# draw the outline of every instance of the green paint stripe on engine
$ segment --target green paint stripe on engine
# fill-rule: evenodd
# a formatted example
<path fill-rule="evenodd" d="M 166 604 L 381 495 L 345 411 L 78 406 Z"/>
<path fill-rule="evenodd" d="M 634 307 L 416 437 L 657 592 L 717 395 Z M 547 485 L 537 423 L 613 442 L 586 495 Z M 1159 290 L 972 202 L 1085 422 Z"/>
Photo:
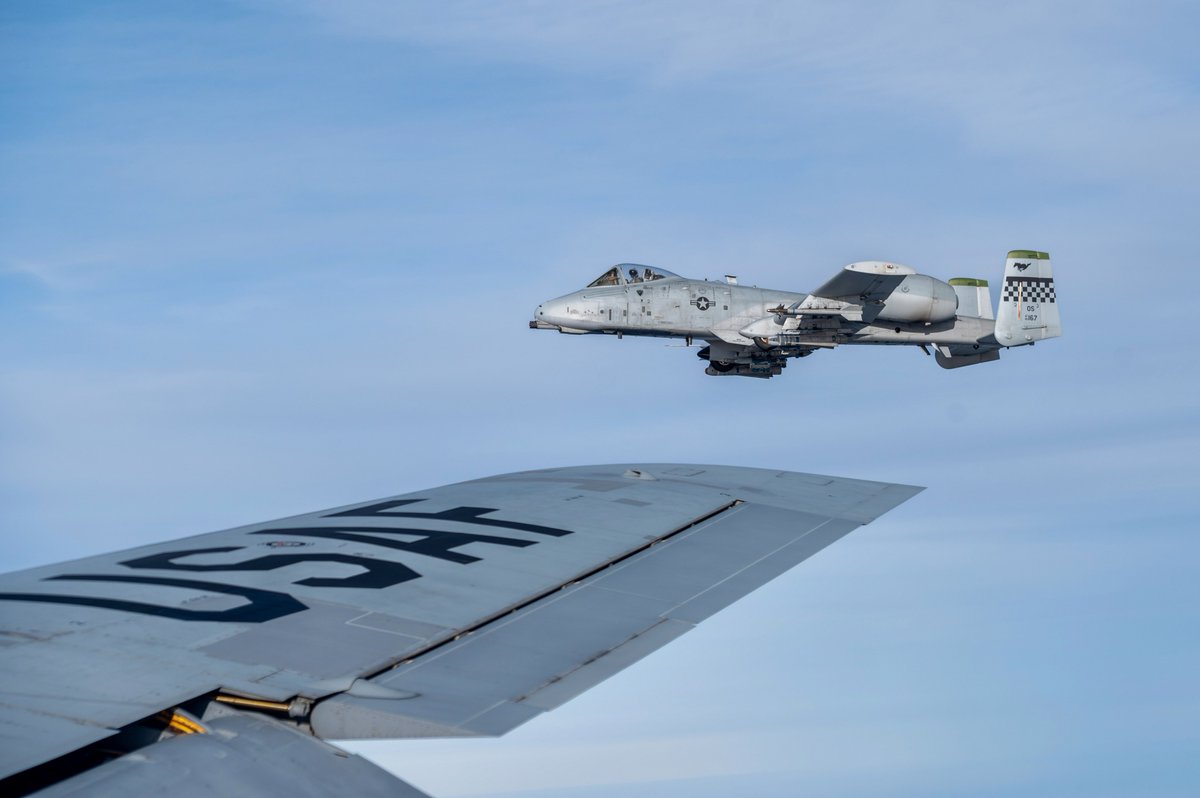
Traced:
<path fill-rule="evenodd" d="M 952 278 L 947 282 L 952 286 L 967 286 L 986 287 L 989 285 L 987 280 L 975 278 L 965 278 L 960 277 L 956 278 Z"/>
<path fill-rule="evenodd" d="M 1050 260 L 1049 254 L 1044 252 L 1029 250 L 1013 250 L 1008 253 L 1007 258 L 1035 259 L 1040 260 Z"/>

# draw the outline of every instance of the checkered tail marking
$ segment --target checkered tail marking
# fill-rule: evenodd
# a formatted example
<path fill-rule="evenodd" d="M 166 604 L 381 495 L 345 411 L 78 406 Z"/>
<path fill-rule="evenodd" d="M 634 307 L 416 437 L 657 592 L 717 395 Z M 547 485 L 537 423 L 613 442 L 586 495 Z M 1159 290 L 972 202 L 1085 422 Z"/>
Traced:
<path fill-rule="evenodd" d="M 1017 301 L 1047 303 L 1055 303 L 1056 299 L 1053 278 L 1043 278 L 1010 276 L 1005 278 L 1002 295 L 1002 302 Z"/>

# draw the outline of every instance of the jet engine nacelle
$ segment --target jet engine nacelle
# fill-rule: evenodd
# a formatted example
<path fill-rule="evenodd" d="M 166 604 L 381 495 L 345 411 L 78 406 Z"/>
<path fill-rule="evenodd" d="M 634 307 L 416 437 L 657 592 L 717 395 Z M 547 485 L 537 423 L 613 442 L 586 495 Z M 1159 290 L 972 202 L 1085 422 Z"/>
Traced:
<path fill-rule="evenodd" d="M 883 302 L 883 307 L 875 318 L 883 321 L 918 323 L 933 323 L 951 320 L 955 317 L 958 306 L 958 295 L 949 284 L 926 275 L 912 274 L 906 276 L 890 295 Z"/>

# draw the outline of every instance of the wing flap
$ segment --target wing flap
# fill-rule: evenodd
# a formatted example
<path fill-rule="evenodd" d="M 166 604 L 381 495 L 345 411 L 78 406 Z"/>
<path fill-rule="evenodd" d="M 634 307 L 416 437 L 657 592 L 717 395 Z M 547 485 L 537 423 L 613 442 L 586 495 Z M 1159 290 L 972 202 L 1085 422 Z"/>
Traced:
<path fill-rule="evenodd" d="M 120 757 L 36 793 L 39 798 L 63 798 L 105 796 L 133 796 L 166 794 L 179 798 L 212 798 L 216 796 L 309 796 L 352 795 L 367 798 L 429 798 L 426 794 L 359 756 L 349 754 L 270 719 L 228 711 L 223 716 L 205 721 L 203 733 L 193 733 L 164 740 L 139 749 L 138 756 Z"/>
<path fill-rule="evenodd" d="M 3 753 L 2 761 L 5 767 L 0 770 L 0 779 L 10 776 L 33 764 L 49 762 L 64 754 L 103 740 L 116 734 L 116 730 L 67 717 L 61 717 L 48 712 L 11 704 L 7 695 L 0 695 L 0 712 L 4 721 L 0 724 L 0 749 Z"/>
<path fill-rule="evenodd" d="M 813 481 L 782 480 L 775 495 L 755 486 L 741 486 L 738 504 L 530 605 L 459 640 L 377 677 L 373 682 L 410 696 L 399 701 L 339 695 L 318 703 L 311 719 L 317 734 L 331 738 L 487 735 L 501 734 L 579 694 L 689 630 L 701 621 L 917 492 L 911 487 L 818 477 Z M 813 495 L 808 502 L 780 501 L 789 489 Z M 823 513 L 797 509 L 797 504 L 818 507 Z"/>

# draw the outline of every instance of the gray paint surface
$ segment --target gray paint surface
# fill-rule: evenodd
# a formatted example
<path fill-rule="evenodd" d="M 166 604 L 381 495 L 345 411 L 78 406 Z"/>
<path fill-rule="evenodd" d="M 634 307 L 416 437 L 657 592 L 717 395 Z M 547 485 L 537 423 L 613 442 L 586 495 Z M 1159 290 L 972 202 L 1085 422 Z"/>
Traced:
<path fill-rule="evenodd" d="M 207 723 L 208 733 L 186 735 L 165 740 L 37 793 L 38 798 L 58 798 L 107 796 L 120 797 L 160 794 L 190 798 L 209 798 L 213 796 L 284 795 L 294 798 L 322 798 L 333 795 L 352 795 L 367 798 L 427 798 L 425 794 L 363 758 L 345 752 L 277 722 L 241 713 L 230 713 Z"/>
<path fill-rule="evenodd" d="M 920 490 L 908 486 L 759 469 L 664 464 L 579 467 L 508 474 L 6 575 L 0 578 L 0 776 L 9 776 L 98 740 L 160 711 L 215 693 L 300 704 L 303 726 L 322 738 L 499 735 L 587 689 L 691 628 L 697 622 Z M 409 579 L 394 584 L 344 587 L 344 581 L 397 569 L 408 568 Z M 246 610 L 262 608 L 265 617 L 229 621 L 211 614 Z M 274 605 L 252 591 L 269 591 Z"/>

